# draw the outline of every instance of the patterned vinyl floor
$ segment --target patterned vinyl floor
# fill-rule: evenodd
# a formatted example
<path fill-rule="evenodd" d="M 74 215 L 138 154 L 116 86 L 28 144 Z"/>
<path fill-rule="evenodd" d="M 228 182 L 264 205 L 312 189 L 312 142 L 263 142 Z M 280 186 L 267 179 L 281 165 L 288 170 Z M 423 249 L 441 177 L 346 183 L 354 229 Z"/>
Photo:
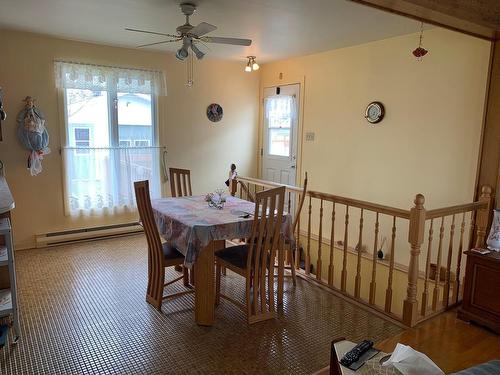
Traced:
<path fill-rule="evenodd" d="M 344 336 L 354 341 L 369 338 L 378 341 L 399 333 L 401 328 L 299 279 L 295 288 L 287 282 L 285 286 L 285 302 L 278 319 L 248 326 L 241 311 L 225 300 L 216 308 L 216 324 L 212 327 L 199 327 L 194 322 L 194 294 L 171 301 L 164 302 L 162 314 L 145 303 L 147 263 L 146 241 L 141 235 L 45 249 L 18 251 L 16 255 L 21 332 L 19 343 L 6 345 L 0 352 L 0 374 L 250 374 L 259 373 L 278 374 L 282 373 L 309 374 L 328 364 L 330 341 L 335 337 Z M 222 279 L 226 294 L 243 293 L 243 283 L 239 276 L 229 274 Z M 176 272 L 171 270 L 166 277 L 176 276 Z"/>

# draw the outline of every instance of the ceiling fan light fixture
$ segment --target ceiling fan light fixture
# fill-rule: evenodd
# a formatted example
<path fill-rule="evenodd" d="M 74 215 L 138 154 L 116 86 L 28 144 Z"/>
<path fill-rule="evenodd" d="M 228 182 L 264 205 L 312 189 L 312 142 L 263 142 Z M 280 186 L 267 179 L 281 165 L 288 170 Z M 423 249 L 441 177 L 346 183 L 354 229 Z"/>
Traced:
<path fill-rule="evenodd" d="M 191 48 L 197 58 L 197 59 L 201 60 L 205 55 L 204 51 L 203 53 L 194 43 L 192 45 L 191 43 Z"/>
<path fill-rule="evenodd" d="M 188 57 L 189 53 L 187 49 L 183 47 L 179 48 L 176 53 L 176 58 L 182 61 L 183 61 Z"/>

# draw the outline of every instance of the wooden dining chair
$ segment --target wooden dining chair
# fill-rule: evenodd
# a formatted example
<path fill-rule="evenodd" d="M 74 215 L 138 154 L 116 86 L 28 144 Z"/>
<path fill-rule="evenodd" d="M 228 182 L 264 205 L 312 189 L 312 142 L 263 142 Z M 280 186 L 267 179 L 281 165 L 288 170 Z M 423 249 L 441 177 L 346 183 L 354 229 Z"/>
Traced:
<path fill-rule="evenodd" d="M 191 180 L 190 175 L 190 170 L 186 169 L 174 168 L 169 168 L 170 182 L 171 192 L 171 196 L 174 197 L 192 196 Z"/>
<path fill-rule="evenodd" d="M 251 236 L 247 244 L 235 246 L 220 250 L 215 253 L 216 263 L 216 304 L 220 304 L 220 299 L 223 298 L 233 303 L 245 312 L 249 324 L 273 318 L 275 317 L 274 288 L 274 278 L 270 262 L 274 259 L 276 254 L 283 246 L 283 238 L 281 231 L 283 217 L 285 194 L 285 186 L 256 193 L 255 210 Z M 244 277 L 246 281 L 245 296 L 245 305 L 221 293 L 221 267 L 225 267 Z"/>
<path fill-rule="evenodd" d="M 295 235 L 300 218 L 301 211 L 304 203 L 307 190 L 308 179 L 307 172 L 305 172 L 305 178 L 303 183 L 302 192 L 299 197 L 299 201 L 296 208 L 295 213 L 294 219 L 292 225 L 292 233 Z M 286 257 L 290 262 L 290 266 L 284 266 L 284 268 L 290 270 L 293 283 L 294 287 L 296 284 L 296 277 L 295 258 L 294 249 L 292 249 L 291 243 L 285 239 L 285 247 Z M 296 241 L 297 247 L 299 242 L 300 236 L 300 232 L 297 236 Z"/>
<path fill-rule="evenodd" d="M 183 266 L 185 257 L 178 250 L 166 243 L 162 243 L 160 237 L 153 214 L 150 197 L 148 180 L 134 182 L 135 195 L 141 222 L 147 239 L 148 247 L 148 283 L 147 288 L 146 301 L 161 311 L 162 300 L 169 298 L 175 298 L 195 291 L 192 287 L 188 290 L 163 296 L 164 288 L 182 279 L 186 287 L 189 287 L 188 269 Z M 165 283 L 165 267 L 180 266 L 184 275 Z"/>

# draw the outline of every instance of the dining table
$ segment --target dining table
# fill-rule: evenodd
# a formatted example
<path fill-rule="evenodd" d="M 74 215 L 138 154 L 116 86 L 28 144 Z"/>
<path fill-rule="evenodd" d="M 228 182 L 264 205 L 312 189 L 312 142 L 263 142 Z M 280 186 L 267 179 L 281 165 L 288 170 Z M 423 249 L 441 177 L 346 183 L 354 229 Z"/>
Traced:
<path fill-rule="evenodd" d="M 155 199 L 151 201 L 154 216 L 160 234 L 170 245 L 174 247 L 185 256 L 185 266 L 194 270 L 195 290 L 195 320 L 198 325 L 209 326 L 214 325 L 215 307 L 215 269 L 214 264 L 215 252 L 225 247 L 226 240 L 250 238 L 254 219 L 255 203 L 232 196 L 228 196 L 222 208 L 212 207 L 206 202 L 205 196 L 184 196 Z M 287 241 L 294 243 L 292 227 L 292 218 L 290 214 L 284 213 L 282 222 L 281 233 Z M 278 267 L 278 303 L 280 303 L 280 290 L 282 297 L 283 287 L 284 267 Z M 278 251 L 278 264 L 284 264 L 284 256 L 283 251 Z"/>

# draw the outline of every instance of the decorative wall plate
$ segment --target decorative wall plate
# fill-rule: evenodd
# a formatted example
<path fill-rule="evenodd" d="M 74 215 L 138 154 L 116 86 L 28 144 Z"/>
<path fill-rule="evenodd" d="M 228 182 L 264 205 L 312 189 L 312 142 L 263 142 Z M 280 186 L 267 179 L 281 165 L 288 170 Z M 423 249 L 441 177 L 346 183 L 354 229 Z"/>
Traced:
<path fill-rule="evenodd" d="M 219 104 L 215 103 L 211 103 L 207 108 L 207 117 L 210 121 L 215 122 L 217 122 L 221 120 L 223 116 L 223 111 L 222 107 Z"/>
<path fill-rule="evenodd" d="M 369 104 L 366 109 L 365 113 L 365 117 L 369 123 L 374 124 L 381 122 L 384 117 L 385 113 L 385 109 L 383 104 L 381 102 L 375 101 Z"/>

